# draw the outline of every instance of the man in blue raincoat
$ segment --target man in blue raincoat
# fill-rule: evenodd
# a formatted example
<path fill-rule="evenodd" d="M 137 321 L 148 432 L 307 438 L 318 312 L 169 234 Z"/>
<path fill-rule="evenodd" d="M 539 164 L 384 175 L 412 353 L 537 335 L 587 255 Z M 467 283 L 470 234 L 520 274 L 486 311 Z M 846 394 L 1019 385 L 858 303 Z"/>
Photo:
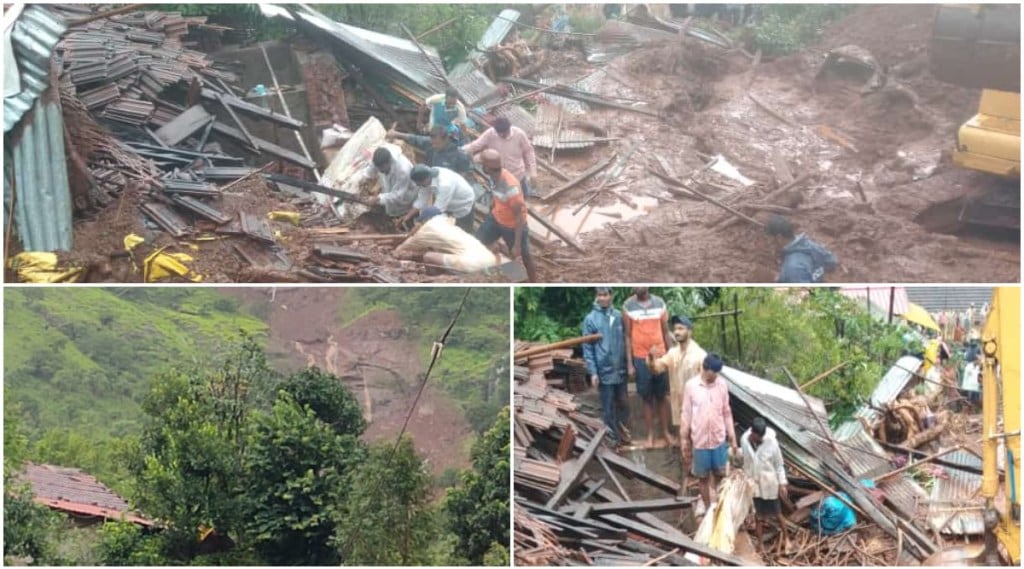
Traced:
<path fill-rule="evenodd" d="M 588 375 L 592 384 L 599 389 L 604 419 L 608 436 L 615 448 L 629 442 L 629 434 L 625 426 L 628 422 L 629 412 L 627 397 L 626 368 L 626 354 L 622 313 L 612 306 L 613 296 L 612 290 L 607 287 L 597 287 L 593 308 L 584 320 L 582 330 L 583 335 L 602 334 L 601 340 L 582 345 Z"/>

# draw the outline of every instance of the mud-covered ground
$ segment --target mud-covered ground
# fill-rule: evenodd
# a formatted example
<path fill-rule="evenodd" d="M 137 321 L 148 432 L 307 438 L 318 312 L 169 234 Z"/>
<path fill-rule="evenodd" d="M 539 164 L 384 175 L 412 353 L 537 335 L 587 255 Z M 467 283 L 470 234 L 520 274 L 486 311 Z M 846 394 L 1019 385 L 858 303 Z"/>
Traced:
<path fill-rule="evenodd" d="M 398 434 L 425 371 L 418 356 L 420 349 L 400 315 L 394 311 L 375 311 L 343 326 L 339 320 L 339 306 L 349 300 L 344 289 L 317 287 L 279 287 L 271 300 L 271 288 L 231 288 L 221 289 L 250 305 L 265 304 L 269 329 L 268 354 L 272 365 L 287 373 L 313 366 L 338 376 L 359 400 L 368 424 L 364 437 L 370 441 L 393 441 Z M 411 418 L 407 431 L 413 438 L 417 451 L 426 458 L 432 473 L 439 475 L 449 468 L 466 468 L 469 464 L 469 440 L 474 436 L 457 403 L 442 391 L 428 384 Z"/>
<path fill-rule="evenodd" d="M 948 153 L 958 125 L 975 113 L 980 92 L 940 83 L 928 73 L 927 48 L 934 7 L 918 5 L 866 5 L 825 29 L 820 43 L 798 54 L 763 61 L 752 69 L 751 59 L 740 53 L 727 54 L 694 41 L 647 46 L 613 59 L 595 88 L 600 94 L 648 102 L 645 108 L 662 112 L 662 119 L 615 109 L 591 109 L 585 117 L 624 139 L 576 156 L 556 157 L 556 165 L 573 175 L 638 141 L 640 145 L 619 180 L 625 182 L 594 201 L 611 216 L 591 213 L 577 239 L 587 251 L 586 256 L 553 242 L 540 269 L 545 282 L 769 282 L 775 280 L 779 263 L 777 246 L 759 227 L 733 220 L 731 215 L 709 203 L 666 193 L 663 182 L 648 172 L 648 164 L 666 163 L 676 177 L 685 178 L 714 155 L 721 155 L 757 184 L 746 188 L 716 173 L 701 174 L 703 190 L 732 207 L 761 201 L 780 185 L 777 165 L 781 160 L 794 177 L 810 172 L 814 177 L 796 191 L 766 203 L 797 209 L 785 213 L 797 228 L 834 251 L 842 267 L 827 278 L 832 282 L 1015 282 L 1019 280 L 1019 233 L 1007 236 L 967 230 L 956 223 L 962 198 L 984 193 L 1002 181 L 954 167 Z M 866 76 L 835 74 L 814 80 L 827 50 L 851 44 L 869 49 L 894 80 L 917 95 L 918 105 L 897 89 L 862 96 Z M 597 184 L 591 183 L 570 190 L 542 208 L 572 234 L 588 213 L 570 214 Z M 588 67 L 582 54 L 573 54 L 574 65 L 561 65 L 562 74 L 549 71 L 551 81 L 577 80 Z M 542 171 L 539 186 L 553 187 L 562 183 Z M 747 96 L 748 92 L 786 120 L 777 119 Z M 770 212 L 748 212 L 763 223 Z M 615 197 L 617 193 L 636 203 L 636 208 Z"/>

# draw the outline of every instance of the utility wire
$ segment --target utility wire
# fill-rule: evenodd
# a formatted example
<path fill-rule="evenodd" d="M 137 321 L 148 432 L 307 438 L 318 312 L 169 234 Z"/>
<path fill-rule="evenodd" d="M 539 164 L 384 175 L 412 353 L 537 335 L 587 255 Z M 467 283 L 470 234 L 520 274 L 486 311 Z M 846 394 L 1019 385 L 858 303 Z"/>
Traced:
<path fill-rule="evenodd" d="M 461 314 L 472 289 L 468 287 L 456 311 L 447 327 L 439 339 L 433 343 L 430 362 L 428 368 L 421 381 L 416 395 L 407 413 L 401 429 L 385 463 L 385 472 L 389 469 L 392 461 L 400 445 L 402 437 L 406 430 L 427 383 L 436 364 L 443 352 L 444 345 Z M 341 551 L 345 553 L 341 556 L 343 565 L 350 553 L 350 548 L 353 543 L 354 534 L 350 534 L 346 539 L 345 544 Z M 383 478 L 380 477 L 374 493 L 379 493 Z"/>

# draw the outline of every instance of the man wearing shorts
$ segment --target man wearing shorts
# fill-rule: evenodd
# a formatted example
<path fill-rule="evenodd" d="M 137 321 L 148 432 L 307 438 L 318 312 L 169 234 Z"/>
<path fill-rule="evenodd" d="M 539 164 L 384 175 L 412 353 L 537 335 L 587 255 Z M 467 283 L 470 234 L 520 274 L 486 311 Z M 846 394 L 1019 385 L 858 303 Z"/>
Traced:
<path fill-rule="evenodd" d="M 754 504 L 756 517 L 755 533 L 758 547 L 763 549 L 763 522 L 772 518 L 777 521 L 782 539 L 776 541 L 776 547 L 784 551 L 788 548 L 788 539 L 785 529 L 785 520 L 782 512 L 780 499 L 788 499 L 787 481 L 783 460 L 775 431 L 767 425 L 764 418 L 756 417 L 751 428 L 745 432 L 741 439 L 744 471 L 755 484 Z"/>
<path fill-rule="evenodd" d="M 634 294 L 625 301 L 622 308 L 625 331 L 626 351 L 629 357 L 627 361 L 627 375 L 635 377 L 637 392 L 643 403 L 643 414 L 647 436 L 647 449 L 655 446 L 654 431 L 654 416 L 658 415 L 665 444 L 676 444 L 675 438 L 671 435 L 668 399 L 669 388 L 667 372 L 655 373 L 649 368 L 647 359 L 650 354 L 659 357 L 665 354 L 671 344 L 667 325 L 668 317 L 665 302 L 660 298 L 650 294 L 648 287 L 633 287 Z"/>
<path fill-rule="evenodd" d="M 716 479 L 725 477 L 730 449 L 734 455 L 738 452 L 737 442 L 729 400 L 728 388 L 725 379 L 718 377 L 724 362 L 715 354 L 708 354 L 703 361 L 700 374 L 687 381 L 684 389 L 680 422 L 680 445 L 685 465 L 692 463 L 692 474 L 700 480 L 700 492 L 705 509 L 710 506 L 712 489 L 717 485 Z"/>

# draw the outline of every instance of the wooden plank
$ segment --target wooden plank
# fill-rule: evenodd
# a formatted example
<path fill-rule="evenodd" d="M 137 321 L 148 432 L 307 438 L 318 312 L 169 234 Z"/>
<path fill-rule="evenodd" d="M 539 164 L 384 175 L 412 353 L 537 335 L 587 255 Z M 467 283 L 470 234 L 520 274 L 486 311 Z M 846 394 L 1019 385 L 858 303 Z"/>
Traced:
<path fill-rule="evenodd" d="M 533 208 L 527 205 L 527 213 L 547 229 L 553 233 L 560 239 L 581 254 L 586 254 L 585 250 L 576 242 L 574 238 L 566 233 L 555 224 L 539 213 Z"/>
<path fill-rule="evenodd" d="M 233 108 L 276 123 L 282 126 L 298 130 L 305 127 L 305 123 L 301 121 L 274 112 L 261 106 L 254 104 L 239 98 L 232 95 L 222 95 L 211 89 L 207 88 L 203 88 L 201 93 L 203 98 L 215 102 L 221 102 L 221 97 L 226 104 Z"/>
<path fill-rule="evenodd" d="M 227 101 L 226 97 L 222 95 L 218 95 L 218 100 L 226 111 L 232 120 L 246 139 L 247 143 L 254 151 L 259 149 L 256 141 L 252 134 L 248 130 L 244 124 Z"/>
<path fill-rule="evenodd" d="M 161 127 L 155 133 L 156 137 L 163 143 L 170 146 L 175 146 L 196 132 L 207 126 L 212 117 L 202 106 L 196 105 L 189 108 Z"/>
<path fill-rule="evenodd" d="M 603 513 L 636 513 L 674 510 L 692 507 L 697 498 L 691 497 L 683 500 L 675 498 L 667 498 L 647 500 L 629 501 L 613 503 L 596 504 L 592 506 L 592 510 L 596 516 Z"/>
<path fill-rule="evenodd" d="M 569 348 L 586 343 L 592 342 L 602 339 L 602 334 L 593 334 L 570 339 L 568 339 L 545 345 L 528 348 L 514 353 L 514 359 L 518 360 L 560 349 Z M 577 439 L 574 443 L 579 449 L 584 446 L 582 442 Z"/>
<path fill-rule="evenodd" d="M 719 562 L 726 565 L 735 566 L 740 566 L 744 564 L 743 560 L 733 555 L 724 553 L 704 545 L 699 544 L 682 534 L 671 535 L 645 524 L 617 514 L 605 514 L 598 517 L 611 525 L 623 528 L 669 547 L 678 548 Z"/>
<path fill-rule="evenodd" d="M 607 427 L 602 427 L 588 444 L 585 445 L 583 452 L 574 462 L 566 464 L 567 472 L 563 477 L 558 487 L 546 504 L 547 508 L 556 508 L 560 502 L 566 498 L 568 494 L 577 484 L 584 469 L 594 455 L 598 450 L 603 439 L 607 432 Z"/>
<path fill-rule="evenodd" d="M 299 154 L 270 142 L 257 137 L 255 141 L 260 152 L 266 153 L 287 161 L 312 170 L 317 164 Z M 248 144 L 248 140 L 240 130 L 222 123 L 218 121 L 214 123 L 214 131 L 238 141 L 243 144 Z"/>
<path fill-rule="evenodd" d="M 575 178 L 556 188 L 546 195 L 540 198 L 541 201 L 546 202 L 550 201 L 566 191 L 575 187 L 586 181 L 609 166 L 617 157 L 617 153 L 613 153 L 607 160 L 596 164 Z"/>
<path fill-rule="evenodd" d="M 652 485 L 669 493 L 674 496 L 678 493 L 679 488 L 679 484 L 673 480 L 652 471 L 638 464 L 607 449 L 603 449 L 599 452 L 599 456 L 610 464 L 624 472 L 631 478 L 638 478 Z"/>

